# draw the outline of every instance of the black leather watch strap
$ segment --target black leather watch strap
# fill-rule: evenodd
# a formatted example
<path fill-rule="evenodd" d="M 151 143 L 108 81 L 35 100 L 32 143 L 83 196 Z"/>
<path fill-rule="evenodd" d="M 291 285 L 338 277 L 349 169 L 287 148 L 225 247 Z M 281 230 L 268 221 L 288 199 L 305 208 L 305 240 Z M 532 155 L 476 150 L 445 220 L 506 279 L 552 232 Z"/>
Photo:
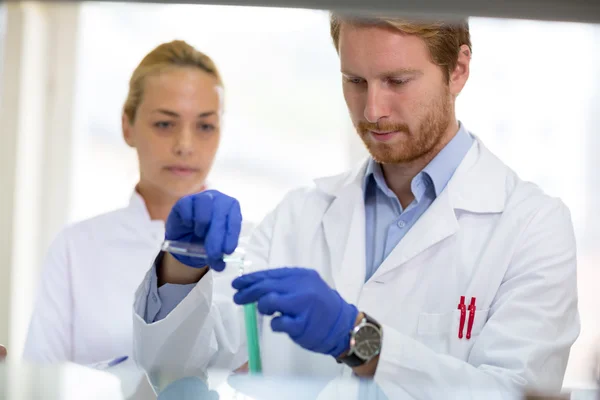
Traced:
<path fill-rule="evenodd" d="M 356 354 L 352 353 L 352 354 L 338 358 L 337 361 L 338 363 L 342 363 L 347 365 L 352 368 L 357 367 L 363 365 L 366 361 L 359 358 Z"/>

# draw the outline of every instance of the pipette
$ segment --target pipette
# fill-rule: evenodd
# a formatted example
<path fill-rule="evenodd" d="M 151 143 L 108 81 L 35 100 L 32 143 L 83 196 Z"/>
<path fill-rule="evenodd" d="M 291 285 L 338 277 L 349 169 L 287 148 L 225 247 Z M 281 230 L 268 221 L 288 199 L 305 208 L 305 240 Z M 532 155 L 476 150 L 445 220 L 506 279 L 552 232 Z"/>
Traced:
<path fill-rule="evenodd" d="M 260 374 L 262 371 L 262 365 L 260 351 L 256 303 L 253 303 L 244 305 L 244 318 L 248 349 L 248 369 L 251 374 Z M 208 262 L 208 258 L 204 246 L 199 244 L 169 240 L 165 240 L 161 246 L 161 250 L 174 254 L 203 259 Z M 223 256 L 223 261 L 234 266 L 238 266 L 240 276 L 244 274 L 246 266 L 250 266 L 251 262 L 245 259 L 246 254 L 243 248 L 239 247 L 231 254 Z"/>

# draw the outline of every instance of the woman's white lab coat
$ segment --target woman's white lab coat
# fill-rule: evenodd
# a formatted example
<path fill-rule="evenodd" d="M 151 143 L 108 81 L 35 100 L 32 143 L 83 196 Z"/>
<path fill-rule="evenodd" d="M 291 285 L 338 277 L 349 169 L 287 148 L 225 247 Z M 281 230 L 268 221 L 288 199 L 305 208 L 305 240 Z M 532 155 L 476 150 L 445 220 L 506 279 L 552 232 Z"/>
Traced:
<path fill-rule="evenodd" d="M 155 257 L 164 238 L 164 222 L 151 220 L 141 196 L 134 192 L 127 207 L 69 226 L 59 234 L 50 248 L 43 266 L 35 308 L 32 317 L 23 356 L 29 361 L 51 363 L 66 361 L 87 364 L 132 354 L 132 325 L 130 309 L 137 286 Z"/>
<path fill-rule="evenodd" d="M 349 302 L 371 315 L 383 325 L 383 344 L 375 378 L 383 387 L 390 382 L 403 386 L 408 394 L 417 398 L 439 395 L 440 388 L 467 384 L 472 386 L 501 388 L 528 385 L 550 389 L 560 389 L 571 346 L 580 332 L 577 304 L 575 239 L 569 211 L 561 201 L 547 196 L 536 186 L 521 180 L 476 139 L 446 188 L 365 284 L 365 216 L 362 187 L 365 165 L 344 175 L 318 180 L 315 187 L 291 192 L 254 232 L 250 247 L 253 264 L 264 267 L 300 266 L 313 268 Z M 245 361 L 246 353 L 242 319 L 231 298 L 230 276 L 210 271 L 163 321 L 146 325 L 143 318 L 149 282 L 149 273 L 138 291 L 134 309 L 135 356 L 158 390 L 174 379 L 184 376 L 203 376 L 209 367 L 235 369 Z M 303 350 L 283 334 L 273 333 L 266 317 L 262 322 L 262 352 L 264 373 L 331 376 L 351 373 L 348 367 L 337 364 L 333 358 Z M 476 312 L 470 340 L 458 338 L 460 312 L 457 308 L 461 296 L 476 297 Z"/>

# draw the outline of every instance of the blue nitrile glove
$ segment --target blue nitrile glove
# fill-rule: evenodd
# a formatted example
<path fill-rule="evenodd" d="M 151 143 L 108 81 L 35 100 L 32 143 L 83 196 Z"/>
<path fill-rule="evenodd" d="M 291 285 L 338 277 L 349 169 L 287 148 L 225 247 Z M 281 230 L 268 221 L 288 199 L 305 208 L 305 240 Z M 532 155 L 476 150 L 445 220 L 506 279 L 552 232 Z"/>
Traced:
<path fill-rule="evenodd" d="M 349 348 L 350 334 L 358 314 L 357 308 L 343 300 L 338 292 L 329 287 L 315 270 L 303 268 L 277 268 L 247 274 L 237 278 L 232 282 L 232 286 L 239 291 L 234 296 L 235 303 L 242 304 L 257 302 L 257 308 L 262 314 L 271 315 L 279 311 L 280 316 L 273 318 L 271 325 L 273 331 L 287 333 L 293 341 L 305 349 L 337 357 Z"/>
<path fill-rule="evenodd" d="M 172 255 L 182 263 L 189 266 L 199 268 L 209 265 L 214 270 L 221 271 L 226 267 L 222 259 L 223 255 L 232 253 L 237 246 L 242 224 L 242 217 L 239 203 L 236 199 L 214 190 L 210 190 L 181 198 L 172 209 L 166 223 L 165 239 L 195 243 L 204 245 L 208 258 L 208 262 L 202 259 L 174 254 Z"/>

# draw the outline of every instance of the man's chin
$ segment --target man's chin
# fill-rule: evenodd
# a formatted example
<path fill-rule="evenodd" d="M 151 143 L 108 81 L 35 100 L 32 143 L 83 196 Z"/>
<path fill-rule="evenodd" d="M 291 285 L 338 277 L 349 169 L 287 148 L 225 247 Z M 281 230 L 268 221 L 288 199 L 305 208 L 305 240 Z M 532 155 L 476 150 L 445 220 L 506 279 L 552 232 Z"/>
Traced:
<path fill-rule="evenodd" d="M 383 164 L 393 164 L 402 163 L 405 155 L 400 152 L 396 149 L 392 148 L 392 146 L 383 146 L 379 144 L 371 144 L 367 146 L 367 149 L 373 159 L 377 162 Z"/>
<path fill-rule="evenodd" d="M 423 154 L 417 154 L 391 153 L 377 152 L 373 151 L 369 151 L 372 158 L 377 162 L 381 164 L 403 164 L 412 162 L 420 158 Z"/>
<path fill-rule="evenodd" d="M 402 149 L 404 143 L 393 142 L 395 143 L 385 143 L 377 142 L 370 138 L 363 138 L 363 141 L 370 155 L 376 161 L 383 164 L 400 163 L 408 156 L 407 152 Z"/>
<path fill-rule="evenodd" d="M 376 143 L 371 141 L 365 140 L 364 143 L 372 158 L 379 163 L 384 164 L 399 164 L 410 163 L 419 159 L 426 155 L 432 149 L 426 150 L 415 146 L 407 145 L 407 143 L 400 143 L 388 144 Z"/>

